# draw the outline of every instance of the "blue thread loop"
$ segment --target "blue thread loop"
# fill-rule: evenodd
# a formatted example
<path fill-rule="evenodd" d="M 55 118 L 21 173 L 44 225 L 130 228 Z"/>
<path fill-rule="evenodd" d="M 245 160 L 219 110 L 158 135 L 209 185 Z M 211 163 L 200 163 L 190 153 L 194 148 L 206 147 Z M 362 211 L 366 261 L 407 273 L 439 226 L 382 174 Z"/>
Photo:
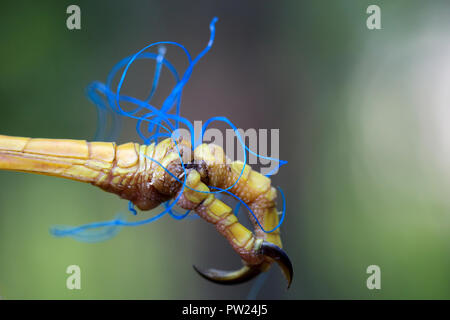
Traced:
<path fill-rule="evenodd" d="M 105 83 L 94 81 L 86 88 L 86 93 L 90 101 L 97 107 L 97 129 L 94 140 L 115 141 L 120 133 L 122 117 L 136 119 L 136 132 L 145 144 L 156 143 L 161 139 L 171 137 L 173 132 L 182 124 L 188 128 L 191 134 L 191 143 L 194 148 L 202 143 L 204 134 L 209 124 L 215 121 L 222 122 L 230 126 L 235 132 L 244 153 L 244 165 L 238 178 L 232 185 L 225 189 L 211 187 L 218 191 L 196 191 L 219 195 L 225 193 L 239 200 L 233 212 L 237 214 L 241 205 L 245 206 L 253 216 L 261 229 L 267 233 L 273 232 L 281 225 L 284 220 L 286 209 L 286 203 L 283 192 L 279 189 L 283 199 L 283 209 L 280 221 L 276 227 L 271 230 L 265 230 L 247 204 L 241 199 L 229 191 L 240 179 L 244 172 L 247 160 L 246 151 L 261 158 L 277 162 L 279 166 L 275 170 L 288 162 L 260 155 L 247 148 L 236 126 L 226 117 L 212 117 L 203 125 L 200 137 L 195 141 L 194 127 L 189 120 L 180 116 L 180 110 L 182 91 L 189 80 L 194 67 L 199 61 L 211 48 L 214 42 L 215 34 L 215 25 L 219 18 L 214 17 L 209 25 L 210 31 L 210 37 L 207 45 L 193 60 L 188 50 L 183 45 L 170 41 L 160 41 L 148 45 L 136 53 L 121 60 L 112 68 Z M 185 188 L 192 189 L 166 169 L 163 165 L 156 160 L 144 155 L 149 159 L 159 165 L 182 185 L 177 198 L 163 203 L 164 210 L 152 217 L 138 221 L 128 221 L 121 213 L 114 219 L 109 221 L 86 224 L 78 227 L 62 226 L 53 227 L 50 231 L 54 236 L 62 237 L 69 236 L 79 241 L 90 242 L 103 241 L 116 235 L 123 226 L 138 226 L 154 222 L 161 218 L 167 213 L 174 219 L 199 218 L 189 210 L 183 213 L 176 212 L 174 208 Z M 143 100 L 120 93 L 130 67 L 134 61 L 148 59 L 155 61 L 155 68 L 148 96 Z M 172 90 L 159 109 L 151 103 L 158 86 L 159 80 L 164 67 L 172 74 L 175 84 Z M 174 66 L 166 58 L 167 46 L 174 46 L 180 48 L 184 53 L 188 61 L 188 66 L 181 78 Z M 115 91 L 112 87 L 113 80 L 121 69 L 123 70 Z M 128 210 L 136 216 L 137 212 L 131 200 L 128 205 Z M 185 175 L 186 171 L 177 143 L 175 143 Z M 158 53 L 146 52 L 153 47 L 157 47 Z M 124 110 L 124 104 L 134 106 L 131 110 Z M 265 176 L 271 176 L 272 172 Z"/>

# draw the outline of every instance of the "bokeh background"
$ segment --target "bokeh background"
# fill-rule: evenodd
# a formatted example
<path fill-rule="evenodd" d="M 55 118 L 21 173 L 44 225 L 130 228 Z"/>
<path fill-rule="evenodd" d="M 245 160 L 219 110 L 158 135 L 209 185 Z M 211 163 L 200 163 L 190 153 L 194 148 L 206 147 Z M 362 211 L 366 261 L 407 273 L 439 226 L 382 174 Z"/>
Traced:
<path fill-rule="evenodd" d="M 216 41 L 212 49 L 197 66 L 183 94 L 182 115 L 192 120 L 205 120 L 213 116 L 225 115 L 241 128 L 280 128 L 280 157 L 289 161 L 272 180 L 282 187 L 287 197 L 287 217 L 282 229 L 283 243 L 295 266 L 295 278 L 291 290 L 285 291 L 285 282 L 277 267 L 273 269 L 255 297 L 262 299 L 450 299 L 450 125 L 450 3 L 446 1 L 245 1 L 100 1 L 8 1 L 3 3 L 0 15 L 0 134 L 52 138 L 93 139 L 96 127 L 96 110 L 85 98 L 84 89 L 93 80 L 104 80 L 111 67 L 122 58 L 155 41 L 168 40 L 183 43 L 194 55 L 202 50 L 209 37 L 208 25 L 213 16 L 218 16 Z M 126 212 L 127 202 L 88 185 L 50 177 L 0 171 L 0 296 L 6 299 L 246 299 L 254 284 L 224 287 L 208 283 L 193 272 L 192 264 L 234 269 L 240 265 L 239 258 L 211 226 L 200 220 L 175 221 L 168 217 L 146 226 L 124 229 L 114 238 L 103 243 L 90 244 L 52 237 L 47 230 L 54 224 L 76 225 L 111 219 L 117 212 Z M 148 85 L 152 74 L 152 63 L 144 63 L 132 70 L 126 92 L 139 96 Z M 72 264 L 80 265 L 82 274 L 82 290 L 66 290 L 66 267 Z M 381 6 L 382 30 L 371 31 L 366 28 L 366 9 L 371 3 Z M 66 7 L 71 4 L 80 5 L 82 30 L 69 32 L 66 27 Z M 381 267 L 381 290 L 368 290 L 366 268 L 374 264 Z M 138 140 L 131 120 L 125 123 L 119 142 Z M 167 57 L 182 71 L 187 63 L 177 49 L 169 48 Z M 164 96 L 173 84 L 163 77 L 160 87 Z M 142 212 L 138 218 L 149 217 L 152 213 Z"/>

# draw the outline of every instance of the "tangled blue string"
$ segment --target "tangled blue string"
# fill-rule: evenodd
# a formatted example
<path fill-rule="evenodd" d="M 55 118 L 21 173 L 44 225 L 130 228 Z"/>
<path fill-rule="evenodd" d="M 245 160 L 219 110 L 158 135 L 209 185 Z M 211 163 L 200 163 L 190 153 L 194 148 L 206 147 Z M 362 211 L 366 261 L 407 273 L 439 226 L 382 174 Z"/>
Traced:
<path fill-rule="evenodd" d="M 230 126 L 234 131 L 243 150 L 244 158 L 243 167 L 236 181 L 230 186 L 224 189 L 212 187 L 215 191 L 202 191 L 193 189 L 180 180 L 155 159 L 145 156 L 160 166 L 183 186 L 176 199 L 163 203 L 163 211 L 150 218 L 138 221 L 127 221 L 125 215 L 120 214 L 113 220 L 82 225 L 77 227 L 63 226 L 56 226 L 50 229 L 52 234 L 59 237 L 70 236 L 80 241 L 93 242 L 106 240 L 116 235 L 123 226 L 137 226 L 154 222 L 168 213 L 171 217 L 177 220 L 188 218 L 199 218 L 195 215 L 190 215 L 190 210 L 180 214 L 173 208 L 186 188 L 203 193 L 210 193 L 219 195 L 225 193 L 239 200 L 233 212 L 238 215 L 241 204 L 245 206 L 253 216 L 261 229 L 267 233 L 273 232 L 280 227 L 284 220 L 286 209 L 286 202 L 282 190 L 278 188 L 283 200 L 283 210 L 278 225 L 271 230 L 265 230 L 249 206 L 241 199 L 229 191 L 240 179 L 244 172 L 247 161 L 246 151 L 258 157 L 278 163 L 278 167 L 265 175 L 270 176 L 283 165 L 287 163 L 286 161 L 260 155 L 249 149 L 245 144 L 236 126 L 225 117 L 214 117 L 205 122 L 202 128 L 200 136 L 195 142 L 194 127 L 190 121 L 180 115 L 180 109 L 182 92 L 192 73 L 194 67 L 198 62 L 212 47 L 215 36 L 215 24 L 218 20 L 215 16 L 210 24 L 210 38 L 206 47 L 193 59 L 185 47 L 175 42 L 167 41 L 155 42 L 143 48 L 136 53 L 121 60 L 111 70 L 105 83 L 94 81 L 86 89 L 87 97 L 95 104 L 97 111 L 97 129 L 94 140 L 116 141 L 121 127 L 121 117 L 136 119 L 136 132 L 145 144 L 156 143 L 163 138 L 172 137 L 173 132 L 179 128 L 180 123 L 185 125 L 191 133 L 191 145 L 195 148 L 202 143 L 205 131 L 210 124 L 215 121 L 222 122 Z M 143 100 L 120 93 L 132 62 L 143 59 L 155 60 L 156 64 L 151 87 L 147 98 Z M 163 67 L 167 68 L 172 75 L 175 82 L 175 86 L 159 108 L 152 105 L 151 101 L 157 89 Z M 171 45 L 182 49 L 188 61 L 188 67 L 180 78 L 175 67 L 165 58 L 166 50 L 166 45 Z M 116 90 L 111 89 L 117 74 L 123 68 Z M 186 171 L 177 142 L 175 143 L 180 159 L 186 177 Z M 134 216 L 137 212 L 130 200 L 128 209 Z M 123 103 L 134 106 L 132 110 L 124 111 Z M 157 46 L 158 53 L 145 52 L 150 48 Z M 107 123 L 108 115 L 111 120 L 110 129 L 107 131 Z M 143 129 L 146 124 L 148 129 Z"/>

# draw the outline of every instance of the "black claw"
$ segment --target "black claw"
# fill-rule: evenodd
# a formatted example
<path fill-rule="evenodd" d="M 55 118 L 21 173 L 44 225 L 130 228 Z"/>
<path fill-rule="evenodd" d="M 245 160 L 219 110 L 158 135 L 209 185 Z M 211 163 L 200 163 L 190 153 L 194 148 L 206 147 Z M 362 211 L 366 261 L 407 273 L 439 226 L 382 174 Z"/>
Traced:
<path fill-rule="evenodd" d="M 293 274 L 293 269 L 292 264 L 287 254 L 279 247 L 272 243 L 264 241 L 259 249 L 261 254 L 270 258 L 276 262 L 280 267 L 284 275 L 288 282 L 288 290 L 292 282 Z"/>
<path fill-rule="evenodd" d="M 195 266 L 193 266 L 195 270 L 199 275 L 208 280 L 215 283 L 227 285 L 238 284 L 246 282 L 254 278 L 262 272 L 267 270 L 269 264 L 263 263 L 259 265 L 249 266 L 244 266 L 240 269 L 235 271 L 227 271 L 212 269 L 203 270 Z M 293 277 L 293 268 L 290 259 L 284 250 L 272 243 L 264 241 L 259 249 L 259 253 L 269 258 L 278 264 L 288 282 L 288 288 L 290 287 Z"/>
<path fill-rule="evenodd" d="M 215 283 L 227 285 L 238 284 L 246 282 L 252 279 L 261 273 L 264 269 L 260 266 L 245 266 L 238 270 L 234 271 L 227 271 L 212 269 L 203 270 L 199 268 L 194 265 L 193 268 L 199 275 L 208 280 Z"/>

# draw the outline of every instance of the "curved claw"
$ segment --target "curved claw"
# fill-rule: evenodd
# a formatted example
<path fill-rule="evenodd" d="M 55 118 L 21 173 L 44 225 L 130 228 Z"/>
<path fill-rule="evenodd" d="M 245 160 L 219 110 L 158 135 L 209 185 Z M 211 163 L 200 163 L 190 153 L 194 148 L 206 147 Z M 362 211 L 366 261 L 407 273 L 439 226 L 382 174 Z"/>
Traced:
<path fill-rule="evenodd" d="M 268 267 L 268 263 L 261 263 L 263 264 L 250 266 L 245 265 L 241 269 L 234 271 L 226 271 L 214 269 L 203 270 L 195 266 L 193 266 L 195 270 L 199 275 L 208 280 L 215 283 L 229 285 L 243 283 L 252 279 L 262 272 L 266 271 Z M 290 287 L 293 276 L 293 268 L 290 259 L 284 251 L 276 245 L 269 242 L 263 241 L 259 250 L 259 253 L 269 258 L 278 264 L 288 282 L 288 288 Z"/>
<path fill-rule="evenodd" d="M 243 283 L 252 279 L 261 273 L 264 269 L 262 265 L 252 266 L 243 266 L 241 269 L 233 271 L 226 271 L 214 269 L 203 270 L 199 268 L 194 265 L 193 267 L 198 274 L 204 278 L 210 281 L 215 283 L 227 285 L 238 284 Z"/>
<path fill-rule="evenodd" d="M 292 264 L 287 254 L 279 247 L 272 243 L 264 241 L 260 248 L 260 253 L 265 256 L 268 257 L 277 263 L 281 269 L 285 277 L 288 282 L 288 290 L 292 282 L 293 276 L 293 269 Z"/>

